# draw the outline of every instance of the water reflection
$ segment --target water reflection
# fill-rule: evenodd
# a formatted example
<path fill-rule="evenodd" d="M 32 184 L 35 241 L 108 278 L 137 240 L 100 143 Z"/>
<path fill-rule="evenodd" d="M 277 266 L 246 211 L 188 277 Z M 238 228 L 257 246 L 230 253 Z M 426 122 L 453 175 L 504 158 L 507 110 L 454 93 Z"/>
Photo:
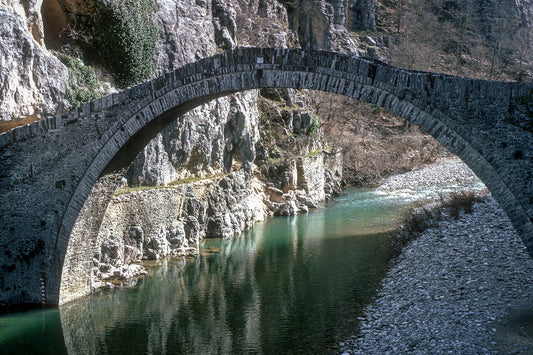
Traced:
<path fill-rule="evenodd" d="M 340 213 L 327 209 L 303 216 L 276 219 L 258 225 L 243 237 L 228 241 L 210 240 L 204 242 L 203 248 L 221 251 L 214 255 L 205 255 L 187 263 L 172 259 L 150 268 L 151 277 L 141 280 L 137 286 L 129 290 L 119 290 L 61 307 L 61 319 L 66 347 L 69 353 L 127 353 L 136 352 L 159 353 L 231 353 L 254 352 L 259 353 L 324 351 L 357 327 L 357 316 L 364 304 L 368 303 L 380 281 L 388 255 L 386 237 L 381 234 L 353 236 L 353 225 L 339 220 Z"/>
<path fill-rule="evenodd" d="M 5 315 L 0 317 L 0 354 L 37 354 L 42 353 L 65 354 L 67 353 L 64 342 L 59 312 L 57 308 L 44 308 Z"/>
<path fill-rule="evenodd" d="M 194 260 L 176 259 L 149 266 L 150 276 L 138 281 L 136 286 L 93 296 L 53 310 L 46 310 L 0 317 L 0 353 L 7 353 L 16 348 L 32 353 L 38 352 L 80 354 L 165 353 L 325 353 L 355 331 L 363 307 L 371 301 L 384 274 L 390 253 L 386 231 L 393 229 L 402 210 L 412 201 L 404 196 L 381 195 L 369 190 L 361 190 L 344 196 L 333 206 L 304 215 L 287 218 L 278 218 L 257 225 L 243 237 L 227 241 L 209 240 L 202 242 L 203 254 Z"/>

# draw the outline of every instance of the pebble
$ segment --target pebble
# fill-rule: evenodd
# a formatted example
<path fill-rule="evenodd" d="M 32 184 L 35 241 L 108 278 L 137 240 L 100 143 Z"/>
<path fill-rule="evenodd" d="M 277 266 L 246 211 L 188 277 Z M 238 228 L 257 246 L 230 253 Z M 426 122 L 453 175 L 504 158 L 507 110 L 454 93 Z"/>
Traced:
<path fill-rule="evenodd" d="M 379 191 L 387 191 L 401 189 L 410 189 L 419 186 L 427 186 L 446 183 L 454 183 L 452 182 L 464 183 L 478 180 L 477 176 L 472 172 L 470 168 L 459 159 L 450 159 L 444 163 L 430 165 L 421 169 L 412 171 L 402 174 L 392 176 L 382 181 L 381 185 L 376 189 Z"/>
<path fill-rule="evenodd" d="M 459 218 L 441 221 L 438 226 L 427 230 L 407 245 L 388 271 L 375 302 L 366 308 L 361 319 L 359 332 L 344 341 L 338 353 L 347 354 L 497 354 L 502 353 L 533 354 L 533 338 L 531 334 L 523 335 L 506 344 L 501 333 L 502 326 L 510 314 L 523 312 L 524 304 L 529 315 L 533 313 L 533 261 L 520 238 L 513 229 L 507 217 L 492 197 L 488 196 L 482 202 L 476 203 L 471 214 L 461 214 Z M 533 317 L 530 318 L 529 327 L 533 326 Z"/>

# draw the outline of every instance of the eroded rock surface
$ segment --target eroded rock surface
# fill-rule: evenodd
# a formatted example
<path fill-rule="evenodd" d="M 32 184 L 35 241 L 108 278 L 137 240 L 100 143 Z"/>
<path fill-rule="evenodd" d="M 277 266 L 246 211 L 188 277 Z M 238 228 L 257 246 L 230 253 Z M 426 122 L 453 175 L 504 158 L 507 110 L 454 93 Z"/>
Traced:
<path fill-rule="evenodd" d="M 109 208 L 99 233 L 99 247 L 95 250 L 94 261 L 95 288 L 103 285 L 98 281 L 123 280 L 142 274 L 145 270 L 137 264 L 143 260 L 155 260 L 170 256 L 185 256 L 198 254 L 198 242 L 205 237 L 215 237 L 230 238 L 238 235 L 258 221 L 264 219 L 269 213 L 264 203 L 264 195 L 261 190 L 262 186 L 257 180 L 251 181 L 244 172 L 238 171 L 223 177 L 178 186 L 126 193 L 115 197 Z"/>
<path fill-rule="evenodd" d="M 0 121 L 5 121 L 23 118 L 33 114 L 48 113 L 54 114 L 65 104 L 64 99 L 69 74 L 67 69 L 60 61 L 37 42 L 35 38 L 43 40 L 38 29 L 34 38 L 28 28 L 40 27 L 34 23 L 41 23 L 37 18 L 26 19 L 17 12 L 11 12 L 0 6 Z"/>

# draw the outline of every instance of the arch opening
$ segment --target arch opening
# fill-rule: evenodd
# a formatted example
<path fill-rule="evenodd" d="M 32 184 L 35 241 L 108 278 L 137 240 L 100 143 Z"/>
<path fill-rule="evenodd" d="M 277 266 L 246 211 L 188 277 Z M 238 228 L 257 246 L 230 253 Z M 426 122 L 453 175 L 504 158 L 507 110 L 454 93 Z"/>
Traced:
<path fill-rule="evenodd" d="M 463 160 L 487 186 L 499 203 L 510 217 L 529 250 L 533 254 L 533 225 L 525 209 L 503 176 L 479 147 L 479 142 L 469 136 L 470 131 L 440 109 L 418 97 L 419 92 L 430 92 L 439 84 L 426 73 L 408 72 L 358 58 L 323 52 L 318 52 L 305 56 L 305 52 L 286 50 L 262 51 L 258 49 L 250 49 L 237 53 L 233 59 L 230 53 L 206 59 L 182 69 L 187 75 L 179 79 L 176 73 L 153 81 L 152 97 L 133 112 L 126 112 L 106 134 L 109 138 L 99 151 L 78 187 L 66 211 L 58 238 L 57 249 L 58 257 L 57 303 L 64 303 L 87 293 L 90 276 L 90 263 L 95 241 L 91 234 L 98 229 L 110 197 L 130 164 L 141 149 L 160 131 L 177 116 L 213 99 L 249 89 L 268 88 L 290 88 L 315 90 L 337 94 L 367 102 L 391 112 L 407 120 L 434 137 L 446 148 Z M 244 64 L 236 64 L 241 58 Z M 402 81 L 410 85 L 399 85 Z M 80 240 L 85 240 L 84 244 L 80 246 Z M 436 79 L 445 81 L 448 77 Z"/>

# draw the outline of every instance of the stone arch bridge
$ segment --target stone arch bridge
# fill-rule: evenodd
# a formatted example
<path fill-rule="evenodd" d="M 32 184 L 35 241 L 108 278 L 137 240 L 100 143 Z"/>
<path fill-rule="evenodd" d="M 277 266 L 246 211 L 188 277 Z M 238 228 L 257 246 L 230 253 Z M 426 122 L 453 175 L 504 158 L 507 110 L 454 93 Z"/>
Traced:
<path fill-rule="evenodd" d="M 44 297 L 47 304 L 62 304 L 90 292 L 90 276 L 96 236 L 106 208 L 124 173 L 137 154 L 158 132 L 179 115 L 210 100 L 244 90 L 270 87 L 279 88 L 312 89 L 344 95 L 380 106 L 417 125 L 464 161 L 483 181 L 509 217 L 530 252 L 533 256 L 533 83 L 522 83 L 487 81 L 425 72 L 403 70 L 369 59 L 329 52 L 262 48 L 239 48 L 232 51 L 197 61 L 165 75 L 124 91 L 95 100 L 66 115 L 54 117 L 12 130 L 0 136 L 0 305 L 20 303 L 42 303 L 42 282 L 45 289 Z"/>

